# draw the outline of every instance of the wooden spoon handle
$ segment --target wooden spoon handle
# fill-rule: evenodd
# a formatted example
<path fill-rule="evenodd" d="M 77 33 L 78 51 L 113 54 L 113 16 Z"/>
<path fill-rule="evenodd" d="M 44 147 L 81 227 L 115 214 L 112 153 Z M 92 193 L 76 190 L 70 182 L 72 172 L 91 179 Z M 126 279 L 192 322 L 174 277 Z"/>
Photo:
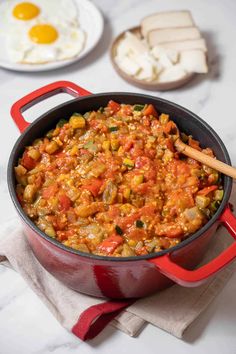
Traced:
<path fill-rule="evenodd" d="M 175 142 L 175 146 L 178 152 L 179 152 L 200 162 L 218 171 L 235 179 L 236 179 L 236 168 L 228 165 L 222 162 L 203 153 L 189 146 L 184 143 L 179 139 L 178 138 Z"/>

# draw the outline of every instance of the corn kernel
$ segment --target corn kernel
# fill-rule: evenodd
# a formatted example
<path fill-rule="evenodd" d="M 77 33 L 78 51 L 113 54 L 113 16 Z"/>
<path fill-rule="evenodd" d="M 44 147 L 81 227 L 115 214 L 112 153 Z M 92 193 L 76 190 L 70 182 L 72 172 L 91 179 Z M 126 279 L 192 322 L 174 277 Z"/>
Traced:
<path fill-rule="evenodd" d="M 60 146 L 63 146 L 63 142 L 61 141 L 59 137 L 56 137 L 52 139 Z"/>
<path fill-rule="evenodd" d="M 59 148 L 59 146 L 56 141 L 52 141 L 48 143 L 45 149 L 48 154 L 52 154 L 58 150 Z"/>
<path fill-rule="evenodd" d="M 124 150 L 122 146 L 120 146 L 117 153 L 119 157 L 120 156 L 123 156 L 124 152 Z"/>
<path fill-rule="evenodd" d="M 60 174 L 57 179 L 58 182 L 65 180 L 68 176 L 69 175 L 64 174 Z"/>
<path fill-rule="evenodd" d="M 129 199 L 131 191 L 130 188 L 125 188 L 123 194 L 123 195 L 125 199 Z"/>
<path fill-rule="evenodd" d="M 133 240 L 129 240 L 128 242 L 129 246 L 134 247 L 136 246 L 137 242 L 138 241 Z"/>
<path fill-rule="evenodd" d="M 47 235 L 53 238 L 55 238 L 56 234 L 55 230 L 54 230 L 53 226 L 48 226 L 47 228 L 46 226 L 45 232 Z"/>
<path fill-rule="evenodd" d="M 86 123 L 85 119 L 81 116 L 72 116 L 69 121 L 70 126 L 74 129 L 83 128 L 84 128 Z"/>
<path fill-rule="evenodd" d="M 169 120 L 169 115 L 162 113 L 159 118 L 160 123 L 163 125 L 165 125 Z"/>
<path fill-rule="evenodd" d="M 76 145 L 74 145 L 70 151 L 70 155 L 73 156 L 77 154 L 79 149 L 78 150 L 78 146 Z"/>
<path fill-rule="evenodd" d="M 35 149 L 30 149 L 28 150 L 28 154 L 34 161 L 35 159 L 35 161 L 39 159 L 41 155 L 39 151 Z"/>
<path fill-rule="evenodd" d="M 118 139 L 112 139 L 111 142 L 111 146 L 112 150 L 118 150 L 119 146 L 119 142 Z"/>
<path fill-rule="evenodd" d="M 132 180 L 132 184 L 136 185 L 136 186 L 141 184 L 142 182 L 143 184 L 144 176 L 142 175 L 137 175 L 135 176 L 134 176 Z"/>
<path fill-rule="evenodd" d="M 124 214 L 126 215 L 127 214 L 131 213 L 132 209 L 133 211 L 133 206 L 131 204 L 127 203 L 120 206 L 120 211 Z"/>
<path fill-rule="evenodd" d="M 134 167 L 134 161 L 128 158 L 124 158 L 123 163 L 124 165 L 131 168 Z"/>
<path fill-rule="evenodd" d="M 31 184 L 28 184 L 25 188 L 23 195 L 23 197 L 24 201 L 32 203 L 34 199 L 37 191 L 36 186 Z"/>
<path fill-rule="evenodd" d="M 110 149 L 110 144 L 111 146 L 110 141 L 106 140 L 102 143 L 102 146 L 103 150 L 107 151 L 108 150 Z"/>
<path fill-rule="evenodd" d="M 25 169 L 22 165 L 18 165 L 18 166 L 14 168 L 15 170 L 16 175 L 20 177 L 26 174 L 27 172 L 26 167 Z"/>

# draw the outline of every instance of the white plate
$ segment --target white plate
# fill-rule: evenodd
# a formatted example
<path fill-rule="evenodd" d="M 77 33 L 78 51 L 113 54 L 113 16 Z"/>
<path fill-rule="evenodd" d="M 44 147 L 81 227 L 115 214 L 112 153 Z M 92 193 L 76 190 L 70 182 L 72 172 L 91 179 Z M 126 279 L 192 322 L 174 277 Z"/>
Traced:
<path fill-rule="evenodd" d="M 1 49 L 0 54 L 0 67 L 2 67 L 11 70 L 29 72 L 34 72 L 50 70 L 66 66 L 75 62 L 81 59 L 89 53 L 96 45 L 99 41 L 103 33 L 104 23 L 103 17 L 100 12 L 95 5 L 88 0 L 75 0 L 78 7 L 78 18 L 81 29 L 86 33 L 85 47 L 77 56 L 67 60 L 59 61 L 52 62 L 43 64 L 22 64 L 11 62 L 7 56 L 7 52 L 5 48 L 5 40 L 3 35 L 0 35 L 0 45 Z"/>

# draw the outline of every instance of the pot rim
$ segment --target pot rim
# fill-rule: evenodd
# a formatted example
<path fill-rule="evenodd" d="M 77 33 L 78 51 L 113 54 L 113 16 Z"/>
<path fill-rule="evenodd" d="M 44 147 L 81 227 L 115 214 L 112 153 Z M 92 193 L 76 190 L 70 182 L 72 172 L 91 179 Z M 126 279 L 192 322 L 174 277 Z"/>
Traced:
<path fill-rule="evenodd" d="M 16 209 L 21 218 L 25 223 L 34 232 L 45 240 L 57 247 L 67 252 L 83 257 L 100 261 L 125 262 L 145 260 L 159 257 L 178 250 L 188 245 L 207 231 L 218 219 L 223 212 L 230 197 L 232 186 L 232 178 L 224 175 L 224 196 L 220 206 L 212 218 L 201 228 L 196 232 L 175 246 L 158 252 L 154 252 L 147 255 L 140 256 L 118 257 L 96 255 L 79 251 L 66 246 L 42 232 L 31 220 L 24 211 L 20 204 L 16 195 L 15 186 L 12 176 L 13 176 L 13 163 L 18 146 L 23 138 L 29 133 L 33 126 L 37 125 L 39 121 L 49 115 L 56 110 L 60 109 L 75 101 L 87 100 L 95 97 L 108 96 L 118 96 L 122 95 L 136 97 L 140 97 L 148 99 L 153 99 L 167 104 L 173 108 L 177 108 L 186 113 L 201 124 L 203 129 L 210 131 L 211 135 L 217 140 L 223 151 L 226 163 L 231 165 L 229 154 L 222 140 L 210 125 L 194 113 L 182 106 L 168 100 L 158 97 L 139 93 L 125 92 L 103 92 L 105 93 L 92 94 L 88 96 L 84 96 L 73 99 L 56 106 L 41 115 L 31 123 L 19 137 L 16 141 L 11 152 L 8 163 L 7 172 L 7 178 L 9 193 Z"/>

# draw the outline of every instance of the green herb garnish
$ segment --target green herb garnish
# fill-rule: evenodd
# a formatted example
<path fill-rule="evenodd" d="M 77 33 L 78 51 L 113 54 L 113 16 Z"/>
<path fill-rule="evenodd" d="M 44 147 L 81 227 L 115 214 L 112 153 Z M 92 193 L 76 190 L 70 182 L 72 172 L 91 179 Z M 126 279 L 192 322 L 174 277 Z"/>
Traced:
<path fill-rule="evenodd" d="M 144 224 L 141 220 L 136 220 L 136 227 L 139 228 L 143 228 Z"/>
<path fill-rule="evenodd" d="M 142 111 L 143 110 L 145 106 L 143 105 L 138 104 L 133 106 L 135 107 L 133 108 L 135 112 L 136 111 Z"/>
<path fill-rule="evenodd" d="M 109 131 L 112 132 L 118 131 L 119 128 L 116 126 L 111 126 L 110 128 L 109 126 Z"/>
<path fill-rule="evenodd" d="M 116 224 L 115 229 L 116 233 L 119 235 L 123 235 L 123 230 L 117 225 Z"/>

